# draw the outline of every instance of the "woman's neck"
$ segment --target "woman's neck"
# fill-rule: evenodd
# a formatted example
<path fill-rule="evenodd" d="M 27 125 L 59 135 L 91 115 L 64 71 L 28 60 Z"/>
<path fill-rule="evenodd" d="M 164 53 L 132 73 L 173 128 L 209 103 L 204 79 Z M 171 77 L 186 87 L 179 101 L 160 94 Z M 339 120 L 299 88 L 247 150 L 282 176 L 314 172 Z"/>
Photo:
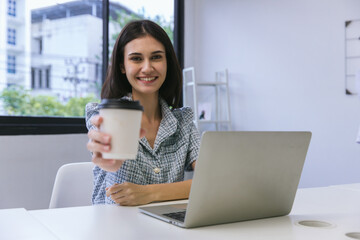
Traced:
<path fill-rule="evenodd" d="M 149 122 L 152 122 L 161 119 L 161 111 L 159 102 L 159 98 L 158 93 L 156 94 L 143 95 L 139 95 L 134 92 L 132 94 L 133 101 L 134 100 L 140 101 L 140 103 L 143 107 L 144 108 L 144 112 L 143 116 L 146 117 Z"/>

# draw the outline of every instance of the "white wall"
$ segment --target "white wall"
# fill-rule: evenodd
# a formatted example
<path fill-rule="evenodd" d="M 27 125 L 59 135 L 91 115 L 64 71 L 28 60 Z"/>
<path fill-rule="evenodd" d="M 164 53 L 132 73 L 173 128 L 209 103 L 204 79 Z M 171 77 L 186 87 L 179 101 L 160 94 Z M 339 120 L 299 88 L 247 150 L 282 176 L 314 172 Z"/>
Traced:
<path fill-rule="evenodd" d="M 23 136 L 0 136 L 0 151 L 1 155 L 0 160 L 0 209 L 5 208 L 14 208 L 39 209 L 48 208 L 53 185 L 58 168 L 64 164 L 72 162 L 82 162 L 91 160 L 90 154 L 85 147 L 88 140 L 86 134 L 71 134 L 69 135 L 55 135 Z"/>
<path fill-rule="evenodd" d="M 313 136 L 299 187 L 324 186 L 343 183 L 360 182 L 360 144 L 356 144 L 355 140 L 360 121 L 360 102 L 357 97 L 345 95 L 344 84 L 344 26 L 345 20 L 360 19 L 360 1 L 354 0 L 240 0 L 199 0 L 195 1 L 187 0 L 185 4 L 185 67 L 195 66 L 198 81 L 213 79 L 214 72 L 225 68 L 229 69 L 230 92 L 233 130 L 312 130 Z"/>

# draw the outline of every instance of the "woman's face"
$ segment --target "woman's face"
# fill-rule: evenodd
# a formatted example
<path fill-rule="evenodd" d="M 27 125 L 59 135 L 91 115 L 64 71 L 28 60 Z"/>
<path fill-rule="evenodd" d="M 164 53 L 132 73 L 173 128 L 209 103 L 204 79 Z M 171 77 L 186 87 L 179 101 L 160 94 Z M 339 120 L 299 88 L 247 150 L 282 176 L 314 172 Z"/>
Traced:
<path fill-rule="evenodd" d="M 147 36 L 135 39 L 125 45 L 124 54 L 124 65 L 121 69 L 122 73 L 125 73 L 128 80 L 132 87 L 133 94 L 139 95 L 157 94 L 166 77 L 167 69 L 167 62 L 165 48 L 162 43 L 161 43 L 151 36 L 147 35 Z"/>

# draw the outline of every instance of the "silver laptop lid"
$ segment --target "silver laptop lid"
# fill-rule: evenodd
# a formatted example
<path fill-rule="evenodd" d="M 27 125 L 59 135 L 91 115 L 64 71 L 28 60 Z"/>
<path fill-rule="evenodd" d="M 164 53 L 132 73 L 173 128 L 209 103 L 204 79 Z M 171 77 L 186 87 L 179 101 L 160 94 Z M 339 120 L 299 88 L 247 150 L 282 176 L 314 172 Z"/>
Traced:
<path fill-rule="evenodd" d="M 190 194 L 185 221 L 185 227 L 194 227 L 262 218 L 286 215 L 291 211 L 311 137 L 311 132 L 205 132 L 202 137 L 199 158 L 197 162 Z"/>

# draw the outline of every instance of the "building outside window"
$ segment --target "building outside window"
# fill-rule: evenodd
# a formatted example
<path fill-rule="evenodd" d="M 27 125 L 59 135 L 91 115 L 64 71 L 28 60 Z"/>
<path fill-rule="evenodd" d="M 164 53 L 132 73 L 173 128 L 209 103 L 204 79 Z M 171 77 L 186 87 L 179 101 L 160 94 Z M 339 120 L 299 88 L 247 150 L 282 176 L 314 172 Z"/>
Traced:
<path fill-rule="evenodd" d="M 8 44 L 15 45 L 16 45 L 16 29 L 10 28 L 8 28 L 8 32 L 7 39 Z"/>
<path fill-rule="evenodd" d="M 8 55 L 7 62 L 7 72 L 11 74 L 15 74 L 16 72 L 16 56 L 12 55 Z"/>
<path fill-rule="evenodd" d="M 8 15 L 13 16 L 15 17 L 16 15 L 16 0 L 8 0 Z"/>

